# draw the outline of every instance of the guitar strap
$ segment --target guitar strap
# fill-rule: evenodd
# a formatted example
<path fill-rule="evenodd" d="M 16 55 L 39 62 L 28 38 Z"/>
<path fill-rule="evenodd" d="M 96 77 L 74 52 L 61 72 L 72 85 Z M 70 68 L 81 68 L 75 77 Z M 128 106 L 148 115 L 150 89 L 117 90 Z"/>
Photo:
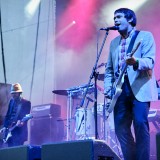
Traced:
<path fill-rule="evenodd" d="M 136 39 L 136 38 L 140 31 L 136 30 L 134 34 L 131 39 L 127 52 L 127 53 L 131 53 L 131 52 L 133 48 L 134 43 Z"/>

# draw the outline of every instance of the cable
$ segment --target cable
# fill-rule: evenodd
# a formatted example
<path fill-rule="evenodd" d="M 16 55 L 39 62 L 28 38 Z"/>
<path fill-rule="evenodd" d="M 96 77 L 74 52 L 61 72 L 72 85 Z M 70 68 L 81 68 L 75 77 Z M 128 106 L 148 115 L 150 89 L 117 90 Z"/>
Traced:
<path fill-rule="evenodd" d="M 48 49 L 47 45 L 48 43 L 49 29 L 49 22 L 48 20 L 47 26 L 47 31 L 46 44 L 46 52 L 44 60 L 45 61 L 44 64 L 45 62 L 44 69 L 44 73 L 43 84 L 43 88 L 42 91 L 43 89 L 42 94 L 42 103 L 43 105 L 44 91 L 45 87 L 46 75 L 46 65 L 47 59 Z M 48 19 L 51 17 L 49 17 L 50 15 L 50 0 L 49 1 L 49 6 L 48 15 Z"/>
<path fill-rule="evenodd" d="M 2 57 L 3 70 L 5 85 L 7 83 L 6 74 L 5 61 L 4 51 L 3 46 L 3 39 L 2 28 L 1 17 L 2 19 L 1 14 L 1 5 L 0 7 L 0 29 L 1 39 L 1 43 Z"/>
<path fill-rule="evenodd" d="M 35 69 L 36 58 L 37 48 L 38 41 L 39 29 L 39 24 L 41 9 L 41 1 L 39 5 L 38 16 L 37 28 L 36 39 L 35 50 L 34 54 L 33 67 L 32 76 L 30 90 L 30 95 L 29 100 L 31 101 L 32 92 L 34 79 Z"/>

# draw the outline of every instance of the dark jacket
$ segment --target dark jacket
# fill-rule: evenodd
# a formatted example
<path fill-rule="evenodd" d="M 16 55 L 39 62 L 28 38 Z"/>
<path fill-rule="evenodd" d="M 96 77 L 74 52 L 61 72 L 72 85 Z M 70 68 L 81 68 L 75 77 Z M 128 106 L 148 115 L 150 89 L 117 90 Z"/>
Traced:
<path fill-rule="evenodd" d="M 17 108 L 17 113 L 15 114 L 13 114 L 13 107 L 14 109 L 13 104 L 14 100 L 12 99 L 10 100 L 8 109 L 5 119 L 4 123 L 4 127 L 8 128 L 9 127 L 10 127 L 12 123 L 13 125 L 13 122 L 17 123 L 17 120 L 21 120 L 27 115 L 25 114 L 29 114 L 31 109 L 31 102 L 22 98 L 21 97 L 20 101 L 18 101 L 17 105 L 16 103 L 18 110 Z M 21 127 L 16 127 L 12 132 L 11 131 L 13 140 L 18 141 L 18 140 L 22 142 L 26 141 L 28 137 L 28 133 L 27 122 L 24 122 L 24 125 Z"/>

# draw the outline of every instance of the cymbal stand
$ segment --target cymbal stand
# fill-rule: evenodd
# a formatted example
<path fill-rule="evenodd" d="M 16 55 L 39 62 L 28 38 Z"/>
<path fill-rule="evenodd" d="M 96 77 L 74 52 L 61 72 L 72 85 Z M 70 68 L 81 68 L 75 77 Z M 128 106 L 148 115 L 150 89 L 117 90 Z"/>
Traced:
<path fill-rule="evenodd" d="M 70 91 L 68 91 L 67 104 L 67 141 L 71 140 L 71 125 L 72 111 L 72 92 Z"/>
<path fill-rule="evenodd" d="M 108 136 L 108 132 L 106 132 L 107 128 L 106 130 L 106 126 L 108 126 L 107 123 L 108 117 L 106 115 L 107 107 L 107 103 L 105 99 L 105 98 L 104 96 L 104 100 L 103 111 L 103 139 L 105 140 L 109 139 L 107 138 Z"/>
<path fill-rule="evenodd" d="M 87 123 L 87 110 L 89 102 L 89 101 L 88 99 L 85 107 L 84 110 L 84 139 L 88 139 L 87 130 L 87 126 L 88 128 Z"/>
<path fill-rule="evenodd" d="M 83 106 L 85 98 L 87 94 L 89 87 L 90 84 L 92 79 L 93 79 L 93 77 L 95 78 L 95 82 L 96 82 L 96 78 L 95 74 L 96 76 L 95 72 L 96 74 L 97 65 L 103 49 L 106 39 L 108 35 L 108 30 L 106 30 L 106 33 L 104 39 L 103 39 L 101 47 L 99 53 L 97 53 L 97 56 L 96 61 L 92 70 L 91 74 L 89 78 L 89 80 L 87 84 L 87 86 L 82 99 L 80 106 L 81 107 Z M 96 96 L 95 98 L 94 110 L 95 114 L 94 112 L 95 118 L 95 139 L 99 138 L 98 137 L 97 120 L 97 98 Z M 96 95 L 96 94 L 95 92 L 95 97 Z M 95 86 L 96 88 L 96 85 Z"/>

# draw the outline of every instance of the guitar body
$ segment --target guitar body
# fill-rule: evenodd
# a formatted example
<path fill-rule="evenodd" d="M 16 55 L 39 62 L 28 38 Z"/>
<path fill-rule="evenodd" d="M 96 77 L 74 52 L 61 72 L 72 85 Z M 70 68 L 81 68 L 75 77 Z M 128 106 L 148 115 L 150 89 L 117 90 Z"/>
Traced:
<path fill-rule="evenodd" d="M 3 143 L 7 143 L 8 139 L 13 136 L 12 135 L 11 131 L 6 131 L 5 136 L 5 138 L 3 138 Z"/>
<path fill-rule="evenodd" d="M 118 98 L 122 92 L 122 89 L 118 87 L 117 87 L 114 95 L 113 96 L 109 106 L 107 110 L 107 112 L 111 113 L 113 110 Z"/>
<path fill-rule="evenodd" d="M 12 138 L 12 131 L 18 126 L 16 125 L 15 125 L 11 127 L 6 130 L 5 135 L 3 139 L 3 143 L 7 143 L 7 141 L 8 141 L 11 136 Z M 22 118 L 21 122 L 24 122 L 29 120 L 30 119 L 34 117 L 30 114 L 27 114 L 26 116 Z"/>

